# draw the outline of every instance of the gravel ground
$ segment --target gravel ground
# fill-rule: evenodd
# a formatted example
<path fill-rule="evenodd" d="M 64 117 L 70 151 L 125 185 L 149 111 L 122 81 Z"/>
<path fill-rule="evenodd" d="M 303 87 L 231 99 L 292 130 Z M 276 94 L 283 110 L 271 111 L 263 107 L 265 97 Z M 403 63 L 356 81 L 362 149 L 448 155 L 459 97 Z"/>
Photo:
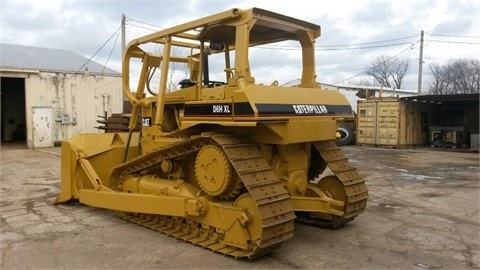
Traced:
<path fill-rule="evenodd" d="M 337 229 L 324 229 L 296 223 L 294 237 L 285 242 L 278 250 L 255 260 L 235 260 L 124 221 L 118 218 L 110 211 L 78 204 L 54 206 L 52 202 L 59 193 L 60 148 L 52 148 L 39 150 L 2 148 L 0 152 L 0 173 L 2 185 L 0 189 L 0 269 L 145 269 L 149 268 L 228 269 L 387 269 L 480 269 L 480 195 L 479 154 L 426 148 L 408 149 L 393 149 L 358 146 L 347 146 L 343 150 L 365 178 L 369 192 L 369 199 L 366 211 L 349 224 Z"/>

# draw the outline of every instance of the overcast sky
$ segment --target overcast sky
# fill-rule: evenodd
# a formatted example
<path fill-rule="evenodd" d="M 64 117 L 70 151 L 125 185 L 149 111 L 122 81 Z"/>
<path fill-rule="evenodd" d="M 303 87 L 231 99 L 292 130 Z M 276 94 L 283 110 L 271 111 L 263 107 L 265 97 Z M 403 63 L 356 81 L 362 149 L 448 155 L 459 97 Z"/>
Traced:
<path fill-rule="evenodd" d="M 410 59 L 410 67 L 402 88 L 416 91 L 417 86 L 420 32 L 425 30 L 423 81 L 423 89 L 427 89 L 431 79 L 428 65 L 435 64 L 443 64 L 452 59 L 464 58 L 480 60 L 480 0 L 443 1 L 439 0 L 422 1 L 418 0 L 400 0 L 396 1 L 342 0 L 326 1 L 298 0 L 216 1 L 204 0 L 147 0 L 141 1 L 123 0 L 85 0 L 81 1 L 67 0 L 33 0 L 29 1 L 15 0 L 0 0 L 0 42 L 4 43 L 70 50 L 90 58 L 98 51 L 93 60 L 117 71 L 121 71 L 121 38 L 118 30 L 121 24 L 121 17 L 123 13 L 127 16 L 126 33 L 127 42 L 136 37 L 194 19 L 236 7 L 243 8 L 258 7 L 318 24 L 322 27 L 322 34 L 316 44 L 317 50 L 316 64 L 319 81 L 326 83 L 348 84 L 353 81 L 368 78 L 364 73 L 367 65 L 380 55 Z M 280 84 L 299 78 L 298 74 L 290 74 L 287 68 L 269 67 L 268 55 L 273 50 L 265 50 L 263 59 L 255 59 L 263 66 L 259 74 L 254 74 L 257 79 L 268 81 L 278 80 Z"/>

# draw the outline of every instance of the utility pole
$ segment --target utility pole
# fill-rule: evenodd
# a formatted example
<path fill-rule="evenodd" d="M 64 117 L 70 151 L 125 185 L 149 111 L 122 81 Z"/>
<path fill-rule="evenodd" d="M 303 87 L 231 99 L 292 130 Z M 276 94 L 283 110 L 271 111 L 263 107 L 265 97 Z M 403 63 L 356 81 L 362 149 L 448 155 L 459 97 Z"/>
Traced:
<path fill-rule="evenodd" d="M 122 44 L 122 54 L 121 58 L 123 58 L 124 53 L 126 45 L 125 42 L 126 44 L 125 37 L 125 23 L 126 19 L 125 14 L 122 14 L 121 24 Z"/>
<path fill-rule="evenodd" d="M 418 87 L 417 94 L 419 95 L 421 94 L 422 82 L 423 61 L 423 51 L 424 35 L 424 31 L 422 30 L 421 29 L 420 46 L 419 65 L 418 74 Z"/>
<path fill-rule="evenodd" d="M 122 14 L 121 21 L 121 34 L 122 50 L 121 59 L 122 67 L 122 71 L 123 69 L 123 59 L 125 52 L 126 43 L 125 36 L 125 23 L 126 19 L 125 14 Z M 122 99 L 124 104 L 127 99 L 126 98 L 124 91 L 122 91 Z M 122 111 L 124 112 L 125 110 L 124 105 Z"/>

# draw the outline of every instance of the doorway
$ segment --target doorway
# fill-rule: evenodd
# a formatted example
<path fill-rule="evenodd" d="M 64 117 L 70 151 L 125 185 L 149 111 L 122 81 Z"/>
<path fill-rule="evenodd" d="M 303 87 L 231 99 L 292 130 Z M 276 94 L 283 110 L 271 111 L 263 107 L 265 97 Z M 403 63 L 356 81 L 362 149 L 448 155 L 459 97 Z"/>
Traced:
<path fill-rule="evenodd" d="M 26 130 L 25 95 L 25 78 L 0 77 L 0 84 L 1 116 L 1 125 L 0 140 L 2 146 L 15 145 L 26 147 Z"/>

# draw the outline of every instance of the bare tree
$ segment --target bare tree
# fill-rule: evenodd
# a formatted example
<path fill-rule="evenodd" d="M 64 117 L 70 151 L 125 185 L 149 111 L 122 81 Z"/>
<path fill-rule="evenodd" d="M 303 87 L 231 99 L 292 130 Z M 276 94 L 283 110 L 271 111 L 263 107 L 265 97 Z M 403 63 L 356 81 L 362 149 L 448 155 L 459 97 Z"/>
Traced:
<path fill-rule="evenodd" d="M 441 65 L 435 64 L 433 64 L 429 66 L 429 67 L 434 79 L 430 86 L 429 90 L 430 94 L 440 95 L 444 94 L 448 94 L 446 90 L 450 88 L 449 84 L 450 84 L 444 70 Z"/>
<path fill-rule="evenodd" d="M 175 62 L 171 61 L 169 64 L 167 79 L 166 91 L 169 92 L 176 90 L 178 86 L 178 83 L 181 79 L 188 78 L 189 70 L 187 64 L 183 63 Z M 150 84 L 148 89 L 150 94 L 154 95 L 158 94 L 159 89 L 160 77 L 160 69 L 154 67 L 149 74 L 148 80 Z M 182 55 L 182 48 L 173 46 L 171 49 L 171 56 L 177 56 Z M 163 46 L 157 45 L 154 49 L 155 54 L 160 56 L 163 55 Z"/>
<path fill-rule="evenodd" d="M 410 63 L 409 59 L 401 59 L 393 57 L 389 57 L 385 55 L 380 55 L 369 65 L 366 74 L 371 76 L 382 86 L 388 87 L 390 88 L 401 89 L 402 81 L 405 75 L 408 70 Z"/>
<path fill-rule="evenodd" d="M 430 85 L 429 90 L 430 94 L 463 94 L 480 93 L 480 61 L 473 59 L 456 59 L 458 60 L 453 60 L 444 65 L 433 64 L 429 67 L 434 79 Z"/>

